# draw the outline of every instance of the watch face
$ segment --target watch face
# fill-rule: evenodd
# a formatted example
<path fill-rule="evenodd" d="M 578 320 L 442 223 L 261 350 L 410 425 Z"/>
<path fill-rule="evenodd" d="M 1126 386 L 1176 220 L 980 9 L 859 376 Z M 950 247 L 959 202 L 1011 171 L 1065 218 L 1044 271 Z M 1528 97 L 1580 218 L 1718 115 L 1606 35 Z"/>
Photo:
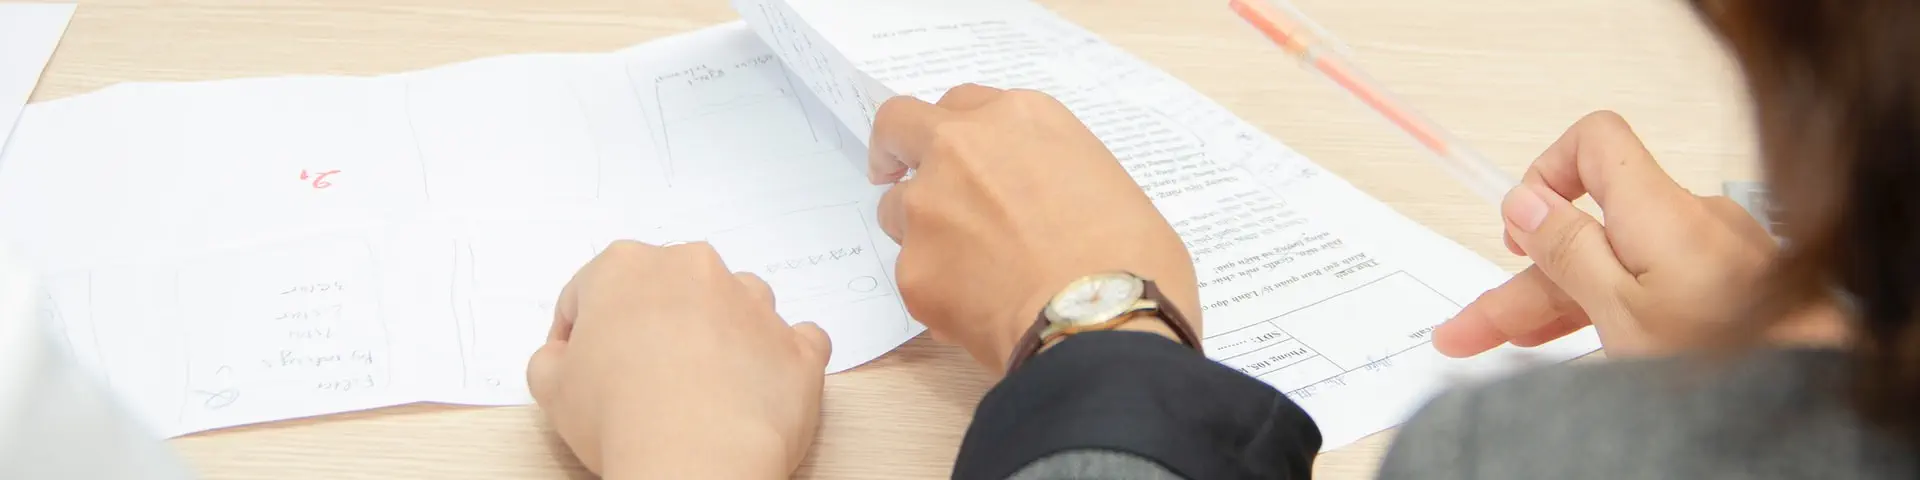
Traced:
<path fill-rule="evenodd" d="M 1139 277 L 1122 273 L 1089 276 L 1076 280 L 1054 298 L 1046 310 L 1051 322 L 1081 325 L 1105 322 L 1124 313 L 1143 295 L 1144 283 Z"/>

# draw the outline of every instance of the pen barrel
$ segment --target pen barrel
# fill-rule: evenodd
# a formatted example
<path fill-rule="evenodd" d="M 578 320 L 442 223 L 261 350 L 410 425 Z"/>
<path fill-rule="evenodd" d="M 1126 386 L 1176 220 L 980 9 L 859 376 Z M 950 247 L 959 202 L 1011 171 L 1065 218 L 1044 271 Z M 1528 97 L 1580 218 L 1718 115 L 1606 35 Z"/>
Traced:
<path fill-rule="evenodd" d="M 1300 56 L 1303 66 L 1318 73 L 1321 78 L 1350 93 L 1352 97 L 1432 154 L 1432 159 L 1476 195 L 1495 205 L 1499 204 L 1506 192 L 1518 183 L 1513 176 L 1500 169 L 1456 137 L 1433 122 L 1385 89 L 1358 68 L 1339 56 L 1317 45 Z"/>
<path fill-rule="evenodd" d="M 1341 43 L 1290 3 L 1282 0 L 1229 0 L 1229 8 L 1275 44 L 1299 60 L 1302 66 L 1343 90 L 1429 151 L 1440 165 L 1470 190 L 1496 206 L 1517 181 L 1443 129 L 1409 107 L 1347 60 Z"/>

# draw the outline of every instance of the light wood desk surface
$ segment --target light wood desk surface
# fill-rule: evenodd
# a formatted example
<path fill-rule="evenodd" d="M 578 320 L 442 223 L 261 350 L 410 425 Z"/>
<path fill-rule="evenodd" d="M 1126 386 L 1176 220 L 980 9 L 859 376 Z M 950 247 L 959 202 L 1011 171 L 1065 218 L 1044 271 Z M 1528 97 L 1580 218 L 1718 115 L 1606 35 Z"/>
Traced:
<path fill-rule="evenodd" d="M 1752 152 L 1744 95 L 1727 60 L 1679 0 L 1297 0 L 1301 7 L 1346 41 L 1374 75 L 1510 171 L 1517 172 L 1570 123 L 1588 110 L 1613 109 L 1625 115 L 1679 182 L 1699 193 L 1718 193 L 1722 177 L 1750 175 Z M 119 82 L 191 80 L 306 73 L 367 74 L 396 72 L 506 53 L 608 50 L 737 18 L 722 0 L 84 0 L 34 99 L 45 100 L 79 94 Z M 1222 0 L 1040 0 L 1060 13 L 1173 74 L 1395 208 L 1514 271 L 1526 264 L 1502 249 L 1496 211 L 1453 184 L 1418 151 L 1326 83 L 1306 73 L 1232 17 Z M 535 408 L 470 408 L 420 405 L 251 427 L 180 438 L 172 442 L 208 478 L 562 478 L 587 476 L 549 433 Z M 945 478 L 973 405 L 989 381 L 959 350 L 921 338 L 871 364 L 829 378 L 821 436 L 801 478 Z M 1316 467 L 1321 478 L 1369 478 L 1391 435 L 1383 434 L 1323 456 Z"/>

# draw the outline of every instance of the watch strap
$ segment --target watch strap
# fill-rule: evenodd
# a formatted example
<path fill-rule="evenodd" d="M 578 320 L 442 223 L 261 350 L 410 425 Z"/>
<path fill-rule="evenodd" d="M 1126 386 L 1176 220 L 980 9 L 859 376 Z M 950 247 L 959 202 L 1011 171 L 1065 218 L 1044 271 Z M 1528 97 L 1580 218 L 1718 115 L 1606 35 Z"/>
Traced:
<path fill-rule="evenodd" d="M 1007 365 L 1006 371 L 1010 373 L 1016 369 L 1023 361 L 1037 354 L 1044 342 L 1041 335 L 1050 324 L 1043 312 L 1021 336 Z"/>
<path fill-rule="evenodd" d="M 1155 314 L 1166 323 L 1175 333 L 1179 341 L 1197 351 L 1201 350 L 1201 340 L 1196 330 L 1175 304 L 1168 299 L 1152 280 L 1144 280 L 1142 298 L 1153 301 L 1157 306 Z M 1008 362 L 1006 372 L 1012 372 L 1028 359 L 1038 354 L 1045 340 L 1041 335 L 1046 330 L 1050 323 L 1042 309 L 1031 326 L 1022 334 Z M 1119 327 L 1118 322 L 1108 328 Z"/>
<path fill-rule="evenodd" d="M 1157 304 L 1159 316 L 1166 322 L 1183 344 L 1197 351 L 1203 352 L 1202 345 L 1202 339 L 1197 329 L 1172 301 L 1164 295 L 1153 281 L 1145 281 L 1143 296 Z"/>

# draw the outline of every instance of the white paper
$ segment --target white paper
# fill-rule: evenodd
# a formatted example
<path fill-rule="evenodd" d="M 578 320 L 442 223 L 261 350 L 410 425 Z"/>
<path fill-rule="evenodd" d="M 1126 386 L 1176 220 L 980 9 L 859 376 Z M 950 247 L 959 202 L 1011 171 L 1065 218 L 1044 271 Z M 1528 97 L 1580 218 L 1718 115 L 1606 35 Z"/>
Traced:
<path fill-rule="evenodd" d="M 525 359 L 543 340 L 559 287 L 578 266 L 618 238 L 664 243 L 703 240 L 715 245 L 731 269 L 758 274 L 774 287 L 778 311 L 790 322 L 817 321 L 836 341 L 829 372 L 858 366 L 924 330 L 904 313 L 892 276 L 898 249 L 878 229 L 873 213 L 880 190 L 863 180 L 864 141 L 877 101 L 898 92 L 931 99 L 960 82 L 1040 89 L 1061 98 L 1105 142 L 1186 240 L 1200 274 L 1210 357 L 1274 384 L 1301 403 L 1320 422 L 1329 450 L 1395 424 L 1447 383 L 1588 353 L 1598 344 L 1589 331 L 1537 349 L 1505 349 L 1470 360 L 1444 360 L 1427 345 L 1430 329 L 1506 276 L 1483 259 L 1392 211 L 1172 78 L 1033 4 L 1015 0 L 977 2 L 814 0 L 786 3 L 740 0 L 746 20 L 609 53 L 506 56 L 381 77 L 288 77 L 177 84 L 129 84 L 29 107 L 0 165 L 0 229 L 47 278 L 42 318 L 57 325 L 78 357 L 133 401 L 156 430 L 169 434 L 420 401 L 497 405 L 526 403 Z"/>
<path fill-rule="evenodd" d="M 1270 383 L 1300 403 L 1319 423 L 1329 450 L 1397 424 L 1452 380 L 1500 374 L 1522 365 L 1567 360 L 1598 348 L 1590 329 L 1535 349 L 1506 348 L 1468 360 L 1446 359 L 1429 346 L 1431 329 L 1506 276 L 1496 266 L 1397 213 L 1242 121 L 1182 83 L 1036 5 L 1022 0 L 943 1 L 921 0 L 735 0 L 735 6 L 770 44 L 780 44 L 800 24 L 810 48 L 779 50 L 790 64 L 838 58 L 855 70 L 827 69 L 835 79 L 872 79 L 883 85 L 863 94 L 878 97 L 907 93 L 934 102 L 949 87 L 965 82 L 1045 91 L 1062 100 L 1106 143 L 1187 242 L 1199 273 L 1209 356 Z"/>
<path fill-rule="evenodd" d="M 862 144 L 740 23 L 660 40 L 614 53 L 507 56 L 379 77 L 283 77 L 188 83 L 127 84 L 27 108 L 15 146 L 0 158 L 0 229 L 47 278 L 42 317 L 63 332 L 78 358 L 129 398 L 155 430 L 165 435 L 421 401 L 495 405 L 531 403 L 524 379 L 527 356 L 545 340 L 559 290 L 576 270 L 617 238 L 662 243 L 707 239 L 734 270 L 756 273 L 773 285 L 778 309 L 789 322 L 815 321 L 835 340 L 830 373 L 859 366 L 924 330 L 906 315 L 891 277 L 897 248 L 879 230 L 872 213 L 879 193 L 847 162 L 865 156 Z"/>
<path fill-rule="evenodd" d="M 0 3 L 0 150 L 4 150 L 15 122 L 27 101 L 65 31 L 75 9 L 76 4 Z"/>

